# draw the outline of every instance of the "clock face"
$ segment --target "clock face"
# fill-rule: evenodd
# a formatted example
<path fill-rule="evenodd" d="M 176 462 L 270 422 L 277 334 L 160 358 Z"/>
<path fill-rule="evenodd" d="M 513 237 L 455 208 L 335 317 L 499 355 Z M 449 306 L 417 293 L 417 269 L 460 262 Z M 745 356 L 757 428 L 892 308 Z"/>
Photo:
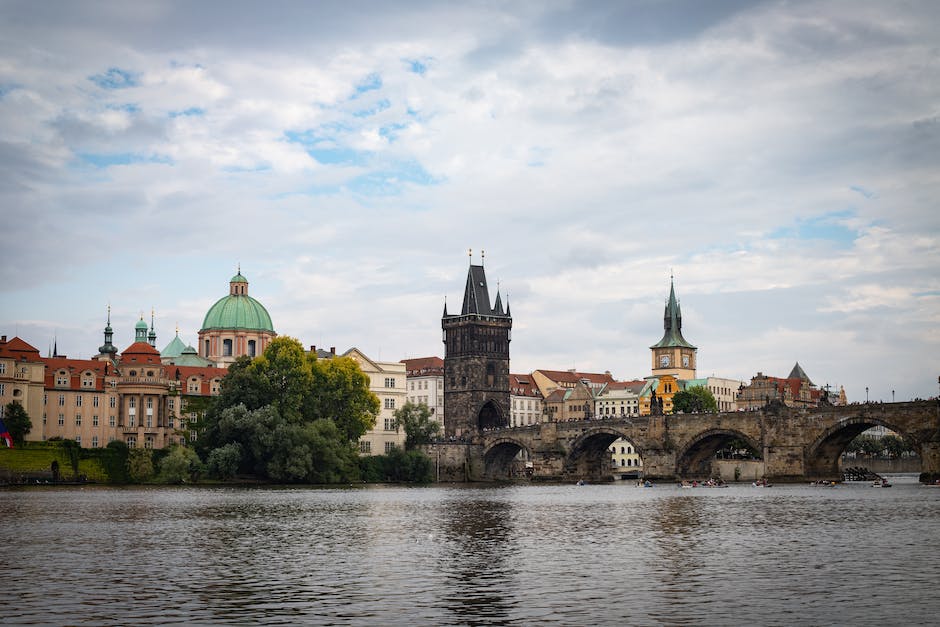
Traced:
<path fill-rule="evenodd" d="M 683 355 L 682 362 L 683 360 L 683 366 L 685 367 L 689 367 L 690 363 L 690 356 L 688 355 Z"/>
<path fill-rule="evenodd" d="M 661 355 L 660 358 L 660 366 L 663 367 L 668 367 L 670 363 L 670 359 L 669 355 Z"/>

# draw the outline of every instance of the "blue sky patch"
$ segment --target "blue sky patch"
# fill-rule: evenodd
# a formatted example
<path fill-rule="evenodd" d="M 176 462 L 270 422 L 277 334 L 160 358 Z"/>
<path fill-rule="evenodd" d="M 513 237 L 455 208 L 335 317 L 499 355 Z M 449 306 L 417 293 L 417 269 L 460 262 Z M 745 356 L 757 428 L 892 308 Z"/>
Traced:
<path fill-rule="evenodd" d="M 336 138 L 336 134 L 325 133 L 321 134 L 311 129 L 306 131 L 286 131 L 285 136 L 290 143 L 296 143 L 305 147 L 308 154 L 322 164 L 327 165 L 365 165 L 372 153 L 368 151 L 357 150 L 341 145 Z M 324 127 L 323 131 L 331 130 Z"/>
<path fill-rule="evenodd" d="M 798 220 L 795 225 L 780 228 L 769 235 L 769 239 L 826 240 L 844 246 L 849 246 L 854 242 L 858 235 L 856 231 L 847 227 L 845 223 L 847 218 L 855 217 L 853 211 L 841 211 L 839 212 L 832 212 L 818 216 Z"/>
<path fill-rule="evenodd" d="M 174 118 L 178 117 L 201 116 L 205 115 L 205 109 L 198 107 L 192 107 L 179 111 L 172 111 L 169 113 L 169 117 Z"/>
<path fill-rule="evenodd" d="M 374 115 L 391 107 L 390 101 L 387 99 L 382 99 L 377 102 L 372 107 L 353 112 L 352 115 L 359 118 L 368 117 Z"/>
<path fill-rule="evenodd" d="M 365 93 L 380 89 L 383 84 L 381 77 L 378 73 L 371 73 L 355 86 L 355 92 L 352 98 L 356 98 Z"/>
<path fill-rule="evenodd" d="M 428 66 L 426 62 L 420 60 L 414 59 L 404 59 L 408 71 L 423 76 L 427 72 Z"/>
<path fill-rule="evenodd" d="M 89 79 L 98 86 L 104 89 L 119 89 L 137 86 L 139 75 L 119 68 L 111 67 L 103 74 L 99 74 L 88 77 Z"/>
<path fill-rule="evenodd" d="M 133 153 L 77 153 L 76 155 L 82 162 L 97 168 L 106 168 L 111 166 L 124 165 L 128 165 L 140 163 L 151 163 L 172 164 L 173 162 L 169 157 L 157 155 L 144 155 Z"/>
<path fill-rule="evenodd" d="M 868 199 L 877 199 L 878 197 L 877 193 L 871 190 L 869 190 L 859 185 L 853 185 L 849 187 L 849 189 L 858 193 Z"/>
<path fill-rule="evenodd" d="M 390 143 L 395 141 L 399 136 L 401 131 L 409 127 L 408 123 L 393 123 L 388 125 L 384 126 L 379 129 L 379 135 L 389 141 Z"/>
<path fill-rule="evenodd" d="M 416 160 L 407 160 L 395 163 L 384 169 L 377 170 L 357 177 L 348 184 L 348 188 L 354 192 L 370 196 L 379 196 L 400 195 L 405 184 L 434 185 L 441 181 L 432 176 Z"/>
<path fill-rule="evenodd" d="M 12 91 L 20 87 L 20 85 L 13 83 L 8 83 L 4 84 L 0 84 L 0 98 L 2 98 Z"/>

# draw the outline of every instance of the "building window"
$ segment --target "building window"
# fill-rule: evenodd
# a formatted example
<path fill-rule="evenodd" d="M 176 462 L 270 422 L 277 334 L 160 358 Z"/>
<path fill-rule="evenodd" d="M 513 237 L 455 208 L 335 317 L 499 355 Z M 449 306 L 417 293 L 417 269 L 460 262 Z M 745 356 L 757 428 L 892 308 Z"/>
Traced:
<path fill-rule="evenodd" d="M 388 388 L 395 388 L 395 379 L 391 377 L 386 377 L 385 380 L 385 387 Z"/>
<path fill-rule="evenodd" d="M 247 353 L 249 357 L 256 357 L 256 340 L 248 340 L 247 345 Z"/>
<path fill-rule="evenodd" d="M 223 356 L 227 357 L 232 356 L 233 350 L 233 344 L 231 339 L 223 339 Z"/>
<path fill-rule="evenodd" d="M 111 398 L 110 396 L 109 403 L 111 408 L 115 408 L 116 406 L 116 397 L 112 396 Z"/>
<path fill-rule="evenodd" d="M 0 374 L 5 374 L 6 370 L 6 363 L 4 362 L 0 362 Z"/>
<path fill-rule="evenodd" d="M 109 415 L 109 426 L 111 427 L 115 427 L 116 425 L 116 421 L 115 416 L 111 415 L 110 417 Z"/>
<path fill-rule="evenodd" d="M 136 448 L 136 437 L 134 436 L 128 436 L 126 442 L 128 447 L 131 448 Z"/>
<path fill-rule="evenodd" d="M 384 400 L 384 408 L 386 409 L 390 409 L 394 410 L 395 408 L 395 399 L 391 398 L 387 398 L 385 399 Z"/>
<path fill-rule="evenodd" d="M 92 425 L 95 427 L 99 426 L 99 418 L 97 414 L 93 415 L 93 420 Z"/>
<path fill-rule="evenodd" d="M 75 441 L 80 447 L 81 445 L 81 437 L 80 435 L 76 435 L 75 437 Z"/>
<path fill-rule="evenodd" d="M 148 397 L 146 403 L 147 409 L 152 410 L 153 408 L 153 401 L 152 397 Z"/>
<path fill-rule="evenodd" d="M 131 427 L 135 427 L 135 417 L 133 414 L 128 416 L 128 426 Z"/>
<path fill-rule="evenodd" d="M 92 448 L 98 448 L 99 442 L 98 436 L 94 435 L 92 438 L 92 445 L 91 443 Z"/>
<path fill-rule="evenodd" d="M 393 418 L 384 418 L 384 431 L 396 431 L 395 424 L 396 420 Z"/>
<path fill-rule="evenodd" d="M 58 396 L 58 404 L 60 407 L 65 405 L 65 396 L 61 394 L 59 395 Z"/>
<path fill-rule="evenodd" d="M 135 409 L 136 407 L 136 398 L 130 396 L 129 401 L 129 408 L 131 409 Z"/>
<path fill-rule="evenodd" d="M 146 418 L 146 427 L 148 428 L 152 428 L 152 415 L 148 414 Z"/>
<path fill-rule="evenodd" d="M 168 428 L 173 429 L 176 427 L 174 425 L 175 423 L 174 419 L 171 415 L 168 420 Z"/>
<path fill-rule="evenodd" d="M 364 453 L 368 454 L 371 453 L 371 441 L 365 440 L 361 440 L 359 443 L 359 447 L 360 453 Z"/>
<path fill-rule="evenodd" d="M 76 414 L 75 419 L 75 426 L 80 427 L 82 423 L 82 418 L 80 414 Z"/>
<path fill-rule="evenodd" d="M 83 402 L 83 398 L 81 394 L 77 395 L 76 396 L 76 407 L 81 407 Z"/>
<path fill-rule="evenodd" d="M 154 447 L 154 437 L 152 436 L 147 436 L 145 439 L 145 443 L 144 445 L 146 449 L 153 449 Z"/>
<path fill-rule="evenodd" d="M 192 430 L 190 433 L 190 441 L 195 442 L 197 439 L 197 434 L 195 430 Z"/>
<path fill-rule="evenodd" d="M 398 447 L 396 445 L 394 442 L 385 442 L 385 453 L 387 454 L 391 452 Z"/>
<path fill-rule="evenodd" d="M 58 416 L 58 425 L 60 426 L 64 426 L 64 415 L 63 413 L 59 413 Z"/>
<path fill-rule="evenodd" d="M 98 407 L 99 405 L 99 397 L 98 395 L 94 395 L 93 398 L 93 407 Z"/>
<path fill-rule="evenodd" d="M 175 399 L 170 398 L 172 399 L 168 399 L 168 409 L 172 412 L 175 408 Z"/>

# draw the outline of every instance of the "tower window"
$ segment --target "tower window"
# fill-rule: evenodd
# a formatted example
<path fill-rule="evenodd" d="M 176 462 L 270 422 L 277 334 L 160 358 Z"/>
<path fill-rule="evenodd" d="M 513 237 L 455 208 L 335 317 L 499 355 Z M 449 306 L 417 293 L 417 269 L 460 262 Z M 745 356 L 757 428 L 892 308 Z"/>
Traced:
<path fill-rule="evenodd" d="M 232 339 L 223 339 L 223 356 L 227 357 L 232 356 L 233 352 L 233 344 Z"/>

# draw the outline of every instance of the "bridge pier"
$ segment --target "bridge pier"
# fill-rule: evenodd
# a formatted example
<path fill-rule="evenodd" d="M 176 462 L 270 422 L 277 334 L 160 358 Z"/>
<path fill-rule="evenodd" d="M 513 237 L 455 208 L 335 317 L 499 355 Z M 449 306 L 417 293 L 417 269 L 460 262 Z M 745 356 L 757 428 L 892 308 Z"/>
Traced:
<path fill-rule="evenodd" d="M 934 475 L 940 475 L 940 442 L 935 441 L 931 441 L 921 444 L 921 458 L 922 472 Z"/>

